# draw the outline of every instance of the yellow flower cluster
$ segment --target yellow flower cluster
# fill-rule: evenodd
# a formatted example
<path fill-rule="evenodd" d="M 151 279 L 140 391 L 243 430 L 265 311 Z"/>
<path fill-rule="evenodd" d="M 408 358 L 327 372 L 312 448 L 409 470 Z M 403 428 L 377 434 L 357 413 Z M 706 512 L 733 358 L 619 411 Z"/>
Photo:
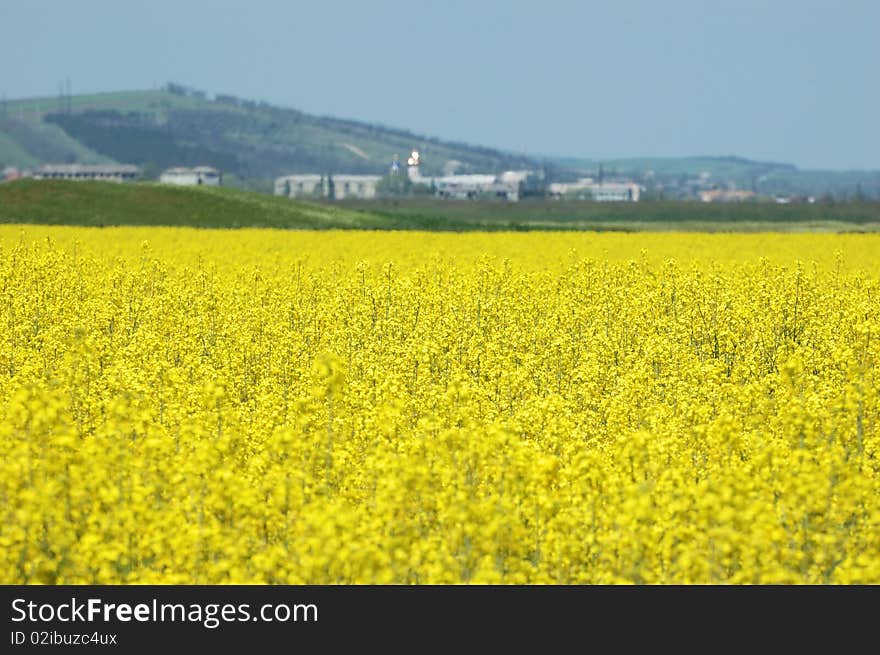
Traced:
<path fill-rule="evenodd" d="M 0 583 L 880 583 L 880 262 L 880 238 L 871 235 L 473 234 L 205 231 L 165 228 L 85 229 L 6 226 L 0 237 Z"/>

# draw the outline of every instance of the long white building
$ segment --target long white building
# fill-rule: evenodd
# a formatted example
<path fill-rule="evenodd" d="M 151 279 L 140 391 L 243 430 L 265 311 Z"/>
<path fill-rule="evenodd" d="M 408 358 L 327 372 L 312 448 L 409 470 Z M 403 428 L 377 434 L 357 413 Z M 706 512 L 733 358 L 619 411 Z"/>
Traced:
<path fill-rule="evenodd" d="M 100 181 L 111 181 L 118 182 L 135 180 L 140 174 L 140 170 L 137 166 L 122 164 L 99 165 L 83 164 L 49 164 L 36 168 L 33 172 L 33 179 L 95 180 Z"/>
<path fill-rule="evenodd" d="M 557 198 L 570 197 L 575 198 L 579 197 L 586 198 L 601 202 L 638 202 L 640 196 L 641 188 L 638 184 L 631 182 L 597 182 L 590 178 L 583 178 L 573 183 L 551 183 L 548 188 L 549 195 Z"/>

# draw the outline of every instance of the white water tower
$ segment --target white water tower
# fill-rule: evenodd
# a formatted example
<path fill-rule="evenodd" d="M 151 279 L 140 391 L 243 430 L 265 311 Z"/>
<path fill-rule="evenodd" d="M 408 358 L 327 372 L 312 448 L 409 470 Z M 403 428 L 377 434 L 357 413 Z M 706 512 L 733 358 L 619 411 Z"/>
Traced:
<path fill-rule="evenodd" d="M 421 177 L 419 168 L 420 162 L 420 155 L 418 150 L 413 150 L 410 156 L 407 160 L 408 168 L 408 177 L 414 182 L 418 181 Z"/>

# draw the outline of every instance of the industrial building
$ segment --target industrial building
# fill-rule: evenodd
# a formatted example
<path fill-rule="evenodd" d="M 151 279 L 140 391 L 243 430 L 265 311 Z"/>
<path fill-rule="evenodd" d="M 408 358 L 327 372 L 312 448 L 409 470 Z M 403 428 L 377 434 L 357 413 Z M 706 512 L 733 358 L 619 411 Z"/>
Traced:
<path fill-rule="evenodd" d="M 491 196 L 504 198 L 511 201 L 518 201 L 521 187 L 532 174 L 530 171 L 508 171 L 499 175 L 489 174 L 467 174 L 426 177 L 421 175 L 420 166 L 420 155 L 418 151 L 413 151 L 407 161 L 409 178 L 415 184 L 420 184 L 432 187 L 438 196 L 448 198 L 473 198 Z"/>

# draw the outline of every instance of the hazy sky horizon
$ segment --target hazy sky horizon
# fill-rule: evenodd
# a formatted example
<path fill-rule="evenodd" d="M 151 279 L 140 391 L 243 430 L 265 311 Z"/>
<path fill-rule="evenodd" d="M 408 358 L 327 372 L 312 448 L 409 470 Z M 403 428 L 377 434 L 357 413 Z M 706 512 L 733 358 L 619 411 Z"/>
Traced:
<path fill-rule="evenodd" d="M 54 95 L 67 77 L 75 93 L 151 88 L 172 81 L 213 93 L 226 93 L 314 113 L 384 124 L 432 136 L 539 156 L 553 155 L 603 159 L 634 157 L 727 156 L 792 163 L 804 169 L 880 169 L 880 3 L 875 0 L 809 1 L 621 0 L 599 4 L 555 0 L 492 2 L 288 2 L 281 0 L 125 3 L 102 0 L 74 3 L 34 0 L 4 4 L 0 26 L 0 53 L 5 65 L 0 76 L 0 94 L 8 99 Z"/>

